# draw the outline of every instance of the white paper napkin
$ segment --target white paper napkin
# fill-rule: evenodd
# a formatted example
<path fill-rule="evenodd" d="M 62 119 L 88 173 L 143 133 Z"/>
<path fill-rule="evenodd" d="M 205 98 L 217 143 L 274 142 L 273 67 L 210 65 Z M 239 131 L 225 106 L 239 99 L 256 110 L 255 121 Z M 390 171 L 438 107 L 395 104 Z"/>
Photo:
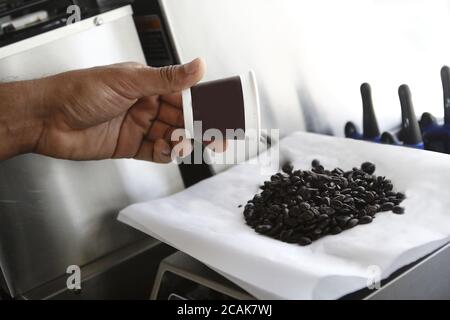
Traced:
<path fill-rule="evenodd" d="M 418 259 L 450 241 L 450 156 L 431 152 L 340 138 L 297 132 L 283 139 L 280 143 L 281 158 L 290 159 L 296 168 L 309 169 L 312 160 L 316 158 L 327 168 L 341 167 L 346 171 L 366 161 L 374 162 L 377 167 L 376 174 L 386 176 L 393 181 L 396 191 L 406 192 L 407 198 L 402 204 L 407 211 L 403 216 L 388 212 L 378 213 L 376 218 L 371 224 L 361 225 L 335 236 L 327 236 L 306 247 L 285 243 L 257 234 L 245 224 L 240 204 L 244 205 L 258 190 L 258 186 L 269 176 L 263 174 L 260 165 L 243 163 L 172 196 L 130 206 L 121 212 L 118 219 L 169 244 L 203 262 L 224 275 L 260 299 L 334 299 L 365 287 L 379 269 L 382 278 L 386 278 L 397 269 Z M 260 157 L 268 157 L 267 152 Z"/>

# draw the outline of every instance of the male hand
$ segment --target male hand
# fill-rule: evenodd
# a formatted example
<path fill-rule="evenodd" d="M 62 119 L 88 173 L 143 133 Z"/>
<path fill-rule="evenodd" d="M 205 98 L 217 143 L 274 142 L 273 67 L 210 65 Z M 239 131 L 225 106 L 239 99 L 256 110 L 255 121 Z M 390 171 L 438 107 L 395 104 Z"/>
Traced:
<path fill-rule="evenodd" d="M 133 158 L 163 163 L 171 162 L 171 151 L 175 143 L 169 140 L 174 129 L 184 127 L 181 97 L 181 91 L 194 85 L 203 77 L 205 66 L 199 58 L 185 65 L 154 68 L 134 63 L 125 63 L 88 69 L 72 71 L 29 82 L 10 84 L 10 90 L 0 85 L 0 99 L 4 98 L 17 108 L 18 114 L 9 116 L 15 121 L 12 125 L 6 115 L 0 116 L 0 125 L 4 121 L 3 135 L 8 139 L 19 138 L 17 153 L 32 152 L 63 159 L 80 160 L 88 160 L 112 158 Z M 14 93 L 14 87 L 29 97 L 16 97 L 11 101 L 10 95 Z M 4 146 L 3 151 L 4 157 L 15 155 L 13 151 L 8 152 Z M 23 108 L 19 108 L 13 104 L 24 104 Z M 0 147 L 0 159 L 3 154 Z"/>
<path fill-rule="evenodd" d="M 163 163 L 171 161 L 171 151 L 173 144 L 170 140 L 172 131 L 184 126 L 180 91 L 196 84 L 203 76 L 204 66 L 201 60 L 197 59 L 183 66 L 172 66 L 160 68 L 153 68 L 134 63 L 127 63 L 64 73 L 48 78 L 47 99 L 48 117 L 34 152 L 60 158 L 79 160 L 113 158 L 133 158 Z"/>

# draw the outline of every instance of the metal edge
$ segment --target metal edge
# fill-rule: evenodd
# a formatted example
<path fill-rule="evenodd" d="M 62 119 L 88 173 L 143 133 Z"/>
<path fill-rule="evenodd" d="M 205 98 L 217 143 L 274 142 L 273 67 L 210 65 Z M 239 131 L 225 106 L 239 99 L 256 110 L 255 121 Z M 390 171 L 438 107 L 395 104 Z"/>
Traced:
<path fill-rule="evenodd" d="M 100 17 L 103 19 L 103 24 L 128 16 L 132 16 L 133 12 L 131 4 L 97 15 L 91 17 L 69 25 L 46 32 L 14 43 L 0 48 L 0 59 L 12 56 L 36 47 L 44 45 L 68 36 L 70 36 L 96 27 L 94 21 Z"/>
<path fill-rule="evenodd" d="M 127 260 L 140 254 L 163 243 L 153 238 L 144 238 L 144 239 L 126 246 L 93 261 L 81 267 L 81 281 L 82 283 L 91 279 L 111 269 Z M 24 293 L 17 298 L 26 300 L 41 299 L 50 299 L 58 295 L 67 290 L 66 283 L 68 275 L 64 274 L 57 278 Z"/>

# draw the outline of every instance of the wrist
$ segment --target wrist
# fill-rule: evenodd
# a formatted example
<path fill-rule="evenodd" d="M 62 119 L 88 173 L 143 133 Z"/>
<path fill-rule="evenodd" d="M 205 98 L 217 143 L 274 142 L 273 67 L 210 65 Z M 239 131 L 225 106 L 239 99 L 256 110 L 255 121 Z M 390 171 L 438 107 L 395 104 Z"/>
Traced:
<path fill-rule="evenodd" d="M 44 112 L 45 108 L 44 101 L 44 94 L 42 88 L 41 80 L 32 80 L 30 81 L 23 81 L 10 83 L 0 84 L 0 160 L 9 158 L 19 154 L 28 153 L 33 151 L 38 141 L 44 126 Z"/>

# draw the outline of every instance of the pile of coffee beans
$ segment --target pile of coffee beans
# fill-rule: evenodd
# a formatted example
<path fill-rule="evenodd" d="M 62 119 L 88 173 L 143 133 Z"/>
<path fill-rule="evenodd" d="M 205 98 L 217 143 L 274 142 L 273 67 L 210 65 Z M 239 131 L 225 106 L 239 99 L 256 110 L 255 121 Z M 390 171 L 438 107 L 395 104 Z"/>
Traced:
<path fill-rule="evenodd" d="M 285 242 L 306 245 L 326 235 L 335 235 L 361 224 L 371 223 L 377 213 L 384 211 L 392 211 L 397 214 L 404 214 L 404 208 L 398 205 L 406 198 L 403 193 L 393 191 L 394 187 L 391 181 L 385 177 L 373 175 L 376 168 L 373 163 L 367 162 L 362 163 L 361 167 L 347 171 L 337 168 L 330 171 L 325 169 L 317 159 L 312 161 L 312 170 L 295 170 L 290 163 L 283 165 L 282 171 L 271 176 L 270 181 L 265 181 L 261 188 L 263 190 L 245 204 L 244 215 L 247 224 L 257 232 Z"/>

